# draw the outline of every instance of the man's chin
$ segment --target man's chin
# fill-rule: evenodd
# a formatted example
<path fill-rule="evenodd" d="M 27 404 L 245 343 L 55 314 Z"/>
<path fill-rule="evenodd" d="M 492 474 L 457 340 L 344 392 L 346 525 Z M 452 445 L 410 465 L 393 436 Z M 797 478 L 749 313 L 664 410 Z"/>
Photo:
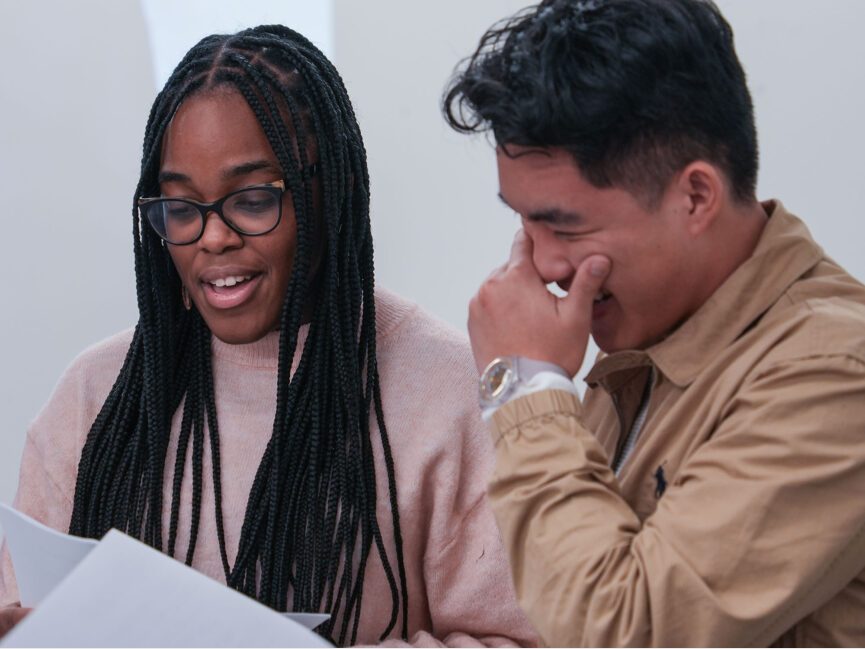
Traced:
<path fill-rule="evenodd" d="M 606 354 L 611 354 L 624 349 L 617 339 L 616 332 L 606 328 L 593 328 L 591 334 L 592 338 L 599 349 Z"/>
<path fill-rule="evenodd" d="M 633 340 L 629 340 L 621 336 L 618 337 L 613 334 L 602 335 L 597 335 L 593 332 L 592 337 L 598 348 L 606 354 L 611 354 L 626 351 L 643 351 L 651 347 L 661 341 L 664 337 L 657 337 L 645 341 Z"/>
<path fill-rule="evenodd" d="M 620 351 L 624 351 L 626 348 L 613 345 L 606 345 L 598 343 L 596 339 L 596 343 L 598 347 L 604 354 L 609 355 Z"/>
<path fill-rule="evenodd" d="M 646 349 L 649 345 L 641 345 L 633 340 L 629 340 L 621 336 L 617 336 L 615 333 L 601 334 L 596 335 L 593 331 L 592 337 L 595 343 L 601 351 L 608 355 L 613 353 Z"/>

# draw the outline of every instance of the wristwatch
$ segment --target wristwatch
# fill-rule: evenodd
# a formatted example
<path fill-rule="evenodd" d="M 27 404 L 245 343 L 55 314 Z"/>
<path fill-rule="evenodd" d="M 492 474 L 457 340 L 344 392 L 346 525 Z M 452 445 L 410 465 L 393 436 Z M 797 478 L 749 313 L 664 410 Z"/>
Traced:
<path fill-rule="evenodd" d="M 525 384 L 539 372 L 548 371 L 567 377 L 566 372 L 559 366 L 548 362 L 535 360 L 517 356 L 505 356 L 496 358 L 487 365 L 480 378 L 479 391 L 480 403 L 482 407 L 499 407 L 509 400 L 518 387 Z"/>

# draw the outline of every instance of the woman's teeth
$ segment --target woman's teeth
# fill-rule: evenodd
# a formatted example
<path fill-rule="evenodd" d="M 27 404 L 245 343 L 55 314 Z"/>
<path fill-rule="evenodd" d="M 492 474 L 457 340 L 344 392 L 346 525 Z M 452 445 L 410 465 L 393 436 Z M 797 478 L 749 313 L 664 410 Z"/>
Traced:
<path fill-rule="evenodd" d="M 230 276 L 225 278 L 219 278 L 210 282 L 213 286 L 220 287 L 231 287 L 244 281 L 249 280 L 252 276 Z"/>

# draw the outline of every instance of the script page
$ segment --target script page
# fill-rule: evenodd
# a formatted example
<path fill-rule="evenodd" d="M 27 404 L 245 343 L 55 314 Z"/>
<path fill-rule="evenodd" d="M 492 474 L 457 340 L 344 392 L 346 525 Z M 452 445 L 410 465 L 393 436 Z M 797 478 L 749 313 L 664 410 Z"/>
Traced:
<path fill-rule="evenodd" d="M 65 646 L 117 647 L 330 647 L 323 638 L 296 622 L 116 530 L 111 530 L 33 611 L 0 642 L 0 647 Z M 305 621 L 312 623 L 321 620 L 317 616 Z"/>

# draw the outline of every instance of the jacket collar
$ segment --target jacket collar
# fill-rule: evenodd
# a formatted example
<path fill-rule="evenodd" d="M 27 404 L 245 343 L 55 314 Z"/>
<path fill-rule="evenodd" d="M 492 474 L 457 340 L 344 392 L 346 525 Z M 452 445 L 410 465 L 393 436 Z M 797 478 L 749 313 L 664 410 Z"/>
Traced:
<path fill-rule="evenodd" d="M 652 364 L 675 385 L 684 388 L 692 382 L 704 368 L 777 302 L 793 283 L 817 264 L 823 257 L 823 251 L 813 240 L 804 223 L 788 212 L 778 200 L 762 204 L 769 217 L 754 252 L 744 263 L 740 265 L 696 312 L 665 339 L 644 351 L 635 350 L 618 352 L 602 357 L 586 377 L 586 382 L 593 386 L 599 384 L 612 392 L 618 382 L 612 375 L 624 370 Z"/>

